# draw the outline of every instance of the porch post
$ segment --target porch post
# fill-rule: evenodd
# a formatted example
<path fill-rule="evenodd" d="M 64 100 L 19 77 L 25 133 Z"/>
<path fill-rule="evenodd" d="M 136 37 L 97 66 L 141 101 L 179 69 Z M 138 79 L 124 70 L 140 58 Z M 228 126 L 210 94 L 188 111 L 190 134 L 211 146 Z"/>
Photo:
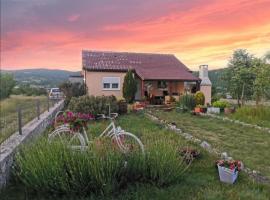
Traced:
<path fill-rule="evenodd" d="M 196 91 L 199 91 L 200 89 L 200 81 L 196 81 Z"/>
<path fill-rule="evenodd" d="M 145 81 L 141 80 L 141 99 L 145 98 L 144 97 L 144 82 Z"/>
<path fill-rule="evenodd" d="M 169 96 L 172 96 L 172 83 L 173 82 L 169 81 Z"/>

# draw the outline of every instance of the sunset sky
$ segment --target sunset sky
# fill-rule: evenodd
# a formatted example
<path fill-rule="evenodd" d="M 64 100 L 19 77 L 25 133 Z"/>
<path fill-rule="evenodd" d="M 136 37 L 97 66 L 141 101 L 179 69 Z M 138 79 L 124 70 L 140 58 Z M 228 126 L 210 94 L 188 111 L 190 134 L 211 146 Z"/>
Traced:
<path fill-rule="evenodd" d="M 98 50 L 142 52 L 165 53 L 173 53 L 192 70 L 197 70 L 200 64 L 208 64 L 210 69 L 224 68 L 234 49 L 245 48 L 251 53 L 260 56 L 270 50 L 270 0 L 165 0 L 1 0 L 1 69 L 48 68 L 72 70 L 81 70 L 81 49 Z"/>

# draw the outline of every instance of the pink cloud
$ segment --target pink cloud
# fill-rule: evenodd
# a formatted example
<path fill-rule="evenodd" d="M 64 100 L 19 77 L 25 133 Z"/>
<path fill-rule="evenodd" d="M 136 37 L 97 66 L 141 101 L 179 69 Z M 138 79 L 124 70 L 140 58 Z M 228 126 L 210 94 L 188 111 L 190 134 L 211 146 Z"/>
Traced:
<path fill-rule="evenodd" d="M 74 22 L 78 20 L 80 18 L 80 14 L 74 14 L 72 15 L 71 15 L 66 19 L 70 22 Z"/>
<path fill-rule="evenodd" d="M 95 15 L 98 13 L 100 17 L 93 20 L 95 18 L 87 18 L 89 11 L 80 12 L 83 8 L 77 8 L 64 14 L 59 13 L 58 21 L 54 23 L 53 18 L 46 18 L 46 23 L 31 27 L 27 30 L 13 31 L 7 32 L 1 39 L 3 52 L 1 50 L 2 58 L 1 66 L 46 66 L 51 67 L 66 66 L 67 68 L 81 70 L 81 49 L 87 49 L 147 52 L 170 53 L 174 54 L 188 66 L 193 69 L 197 69 L 197 66 L 203 63 L 211 65 L 216 68 L 226 66 L 227 60 L 235 48 L 246 48 L 253 53 L 260 55 L 269 49 L 270 19 L 270 4 L 269 0 L 259 0 L 255 1 L 245 0 L 228 0 L 224 1 L 216 0 L 207 0 L 201 1 L 190 1 L 189 9 L 182 9 L 182 4 L 174 3 L 162 4 L 165 10 L 171 10 L 161 14 L 157 14 L 153 12 L 160 12 L 160 8 L 155 11 L 152 10 L 151 16 L 147 13 L 132 18 L 126 10 L 130 7 L 121 4 L 122 13 L 118 11 L 115 15 L 108 15 L 107 12 L 111 12 L 118 7 L 116 4 L 108 9 L 95 10 Z M 126 19 L 126 15 L 131 18 Z M 145 9 L 142 5 L 141 9 Z"/>

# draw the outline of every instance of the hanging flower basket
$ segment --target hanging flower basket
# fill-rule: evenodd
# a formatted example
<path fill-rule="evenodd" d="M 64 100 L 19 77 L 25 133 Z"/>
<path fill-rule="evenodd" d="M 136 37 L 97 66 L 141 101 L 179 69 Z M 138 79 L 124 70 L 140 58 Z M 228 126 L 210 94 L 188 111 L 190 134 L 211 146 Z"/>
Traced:
<path fill-rule="evenodd" d="M 239 171 L 243 168 L 243 165 L 241 161 L 227 160 L 218 160 L 216 163 L 218 168 L 219 176 L 221 182 L 233 184 L 237 179 Z"/>

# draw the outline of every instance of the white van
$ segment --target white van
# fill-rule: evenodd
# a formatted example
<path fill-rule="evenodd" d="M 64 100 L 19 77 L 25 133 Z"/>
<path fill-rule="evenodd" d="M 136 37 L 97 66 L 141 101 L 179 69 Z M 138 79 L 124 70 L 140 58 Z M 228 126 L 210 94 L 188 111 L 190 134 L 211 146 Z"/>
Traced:
<path fill-rule="evenodd" d="M 64 96 L 62 92 L 61 92 L 59 88 L 51 88 L 49 94 L 49 98 L 52 99 L 62 99 Z"/>

